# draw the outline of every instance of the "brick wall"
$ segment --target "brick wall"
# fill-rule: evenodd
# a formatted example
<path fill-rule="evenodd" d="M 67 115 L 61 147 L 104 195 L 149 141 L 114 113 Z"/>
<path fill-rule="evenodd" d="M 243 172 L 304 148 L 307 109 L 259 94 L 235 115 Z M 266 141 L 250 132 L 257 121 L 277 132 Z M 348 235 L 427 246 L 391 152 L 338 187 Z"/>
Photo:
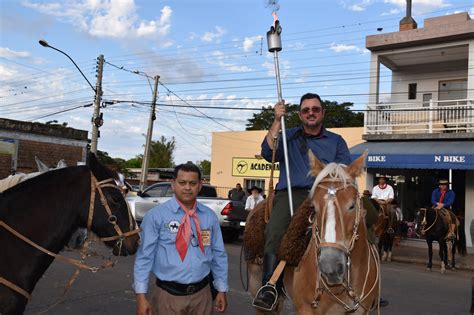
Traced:
<path fill-rule="evenodd" d="M 57 162 L 62 159 L 66 160 L 67 165 L 72 166 L 76 166 L 78 161 L 82 161 L 82 154 L 83 148 L 81 147 L 49 143 L 26 140 L 20 140 L 19 143 L 17 165 L 17 171 L 28 173 L 37 171 L 35 156 L 36 156 L 44 163 L 49 166 L 56 166 Z"/>
<path fill-rule="evenodd" d="M 9 174 L 10 176 L 10 171 L 12 167 L 12 155 L 8 154 L 0 154 L 0 179 L 7 177 Z"/>

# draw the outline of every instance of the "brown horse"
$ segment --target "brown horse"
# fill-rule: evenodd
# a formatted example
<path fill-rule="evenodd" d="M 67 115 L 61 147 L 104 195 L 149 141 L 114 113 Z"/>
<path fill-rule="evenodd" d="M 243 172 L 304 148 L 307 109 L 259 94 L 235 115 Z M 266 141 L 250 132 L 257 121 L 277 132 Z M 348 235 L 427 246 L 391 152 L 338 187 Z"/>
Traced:
<path fill-rule="evenodd" d="M 324 166 L 313 154 L 308 152 L 311 165 L 310 174 L 316 178 L 314 185 L 309 195 L 314 211 L 310 218 L 311 224 L 311 238 L 304 254 L 297 267 L 287 266 L 284 273 L 284 284 L 288 295 L 292 300 L 297 313 L 301 315 L 312 314 L 345 314 L 349 312 L 356 314 L 366 314 L 378 304 L 380 285 L 380 265 L 378 255 L 374 246 L 370 246 L 366 237 L 366 228 L 364 222 L 364 211 L 361 207 L 355 180 L 363 171 L 366 152 L 349 166 L 333 163 Z M 252 260 L 247 262 L 249 267 L 249 288 L 254 296 L 261 283 L 262 267 Z M 251 226 L 258 216 L 255 209 L 249 216 L 247 220 L 247 226 Z M 281 296 L 274 313 L 278 313 L 282 310 L 283 299 Z M 259 309 L 256 314 L 264 314 Z"/>
<path fill-rule="evenodd" d="M 374 225 L 374 229 L 375 233 L 378 238 L 378 253 L 382 256 L 382 260 L 391 261 L 392 253 L 392 248 L 397 228 L 397 217 L 395 207 L 391 204 L 381 204 L 380 206 L 378 220 Z"/>

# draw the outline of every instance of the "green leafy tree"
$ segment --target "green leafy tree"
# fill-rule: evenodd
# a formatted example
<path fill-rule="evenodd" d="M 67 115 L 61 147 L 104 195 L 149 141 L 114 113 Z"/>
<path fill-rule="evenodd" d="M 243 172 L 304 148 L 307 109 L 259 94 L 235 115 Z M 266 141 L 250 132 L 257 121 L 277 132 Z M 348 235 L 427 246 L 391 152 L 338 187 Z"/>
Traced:
<path fill-rule="evenodd" d="M 323 100 L 323 103 L 326 109 L 324 124 L 324 126 L 328 128 L 343 127 L 362 127 L 364 118 L 363 113 L 355 113 L 350 109 L 354 104 L 350 102 L 339 103 L 331 101 Z M 270 107 L 262 107 L 262 111 L 259 113 L 254 113 L 252 118 L 248 119 L 246 126 L 246 130 L 268 130 L 271 126 L 274 120 L 273 107 L 269 106 Z M 299 108 L 299 104 L 291 104 L 286 106 L 286 127 L 290 128 L 300 125 L 300 120 L 298 114 Z"/>
<path fill-rule="evenodd" d="M 142 164 L 143 157 L 142 155 L 138 155 L 126 161 L 126 167 L 129 168 L 140 168 Z"/>
<path fill-rule="evenodd" d="M 150 151 L 149 167 L 155 167 L 170 168 L 175 166 L 174 159 L 174 153 L 176 146 L 176 141 L 173 136 L 169 141 L 165 136 L 161 136 L 160 140 L 151 142 Z"/>
<path fill-rule="evenodd" d="M 202 171 L 202 175 L 210 175 L 211 166 L 211 162 L 208 160 L 204 160 L 200 161 L 197 161 L 196 164 L 201 170 Z"/>

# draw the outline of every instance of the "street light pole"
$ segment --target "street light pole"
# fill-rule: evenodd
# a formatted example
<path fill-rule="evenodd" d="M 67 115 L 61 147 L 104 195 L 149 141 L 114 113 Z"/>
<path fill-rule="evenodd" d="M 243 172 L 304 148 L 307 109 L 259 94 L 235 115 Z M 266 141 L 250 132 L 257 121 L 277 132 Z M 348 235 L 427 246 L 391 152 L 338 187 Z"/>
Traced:
<path fill-rule="evenodd" d="M 146 139 L 145 149 L 142 161 L 142 167 L 140 177 L 139 188 L 140 192 L 144 190 L 147 183 L 148 175 L 149 160 L 151 141 L 152 141 L 153 127 L 154 121 L 156 118 L 155 112 L 157 95 L 158 93 L 158 84 L 160 76 L 154 76 L 154 88 L 153 93 L 152 104 L 149 118 L 148 127 Z"/>
<path fill-rule="evenodd" d="M 96 87 L 94 88 L 90 81 L 87 78 L 72 58 L 68 54 L 61 50 L 57 48 L 50 45 L 47 41 L 42 39 L 43 40 L 39 40 L 39 44 L 44 47 L 50 48 L 59 52 L 64 55 L 73 63 L 76 68 L 87 82 L 95 94 L 94 103 L 94 112 L 92 118 L 91 146 L 90 151 L 97 155 L 97 146 L 99 134 L 99 127 L 101 127 L 103 123 L 103 119 L 100 110 L 101 101 L 102 93 L 102 76 L 104 60 L 104 56 L 100 55 L 98 58 L 98 62 L 97 71 L 98 71 L 97 78 Z"/>
<path fill-rule="evenodd" d="M 84 74 L 72 58 L 67 54 L 65 52 L 50 45 L 49 44 L 46 40 L 39 40 L 39 44 L 44 47 L 50 48 L 59 52 L 66 56 L 75 66 L 80 73 L 87 82 L 93 91 L 96 92 L 96 90 Z"/>

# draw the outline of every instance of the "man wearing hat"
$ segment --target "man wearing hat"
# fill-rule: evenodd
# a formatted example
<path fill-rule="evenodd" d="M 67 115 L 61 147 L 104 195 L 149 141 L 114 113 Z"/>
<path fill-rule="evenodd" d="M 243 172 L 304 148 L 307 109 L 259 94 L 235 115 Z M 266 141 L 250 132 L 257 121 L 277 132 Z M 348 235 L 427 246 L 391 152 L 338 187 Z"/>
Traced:
<path fill-rule="evenodd" d="M 431 201 L 434 209 L 446 209 L 452 211 L 452 205 L 455 199 L 455 192 L 448 188 L 449 182 L 447 179 L 439 179 L 439 187 L 435 189 L 432 193 Z M 456 219 L 451 215 L 444 215 L 445 220 L 449 227 L 449 230 L 447 238 L 452 239 L 456 238 L 455 232 L 456 226 Z"/>
<path fill-rule="evenodd" d="M 264 199 L 261 194 L 262 190 L 262 189 L 256 186 L 254 186 L 247 190 L 250 195 L 247 199 L 246 201 L 245 210 L 250 211 L 254 209 L 256 205 L 264 200 Z"/>
<path fill-rule="evenodd" d="M 394 198 L 394 191 L 392 186 L 387 183 L 387 178 L 385 175 L 382 175 L 378 176 L 378 185 L 374 186 L 372 190 L 372 194 L 371 198 L 376 201 L 379 205 L 389 204 Z"/>

